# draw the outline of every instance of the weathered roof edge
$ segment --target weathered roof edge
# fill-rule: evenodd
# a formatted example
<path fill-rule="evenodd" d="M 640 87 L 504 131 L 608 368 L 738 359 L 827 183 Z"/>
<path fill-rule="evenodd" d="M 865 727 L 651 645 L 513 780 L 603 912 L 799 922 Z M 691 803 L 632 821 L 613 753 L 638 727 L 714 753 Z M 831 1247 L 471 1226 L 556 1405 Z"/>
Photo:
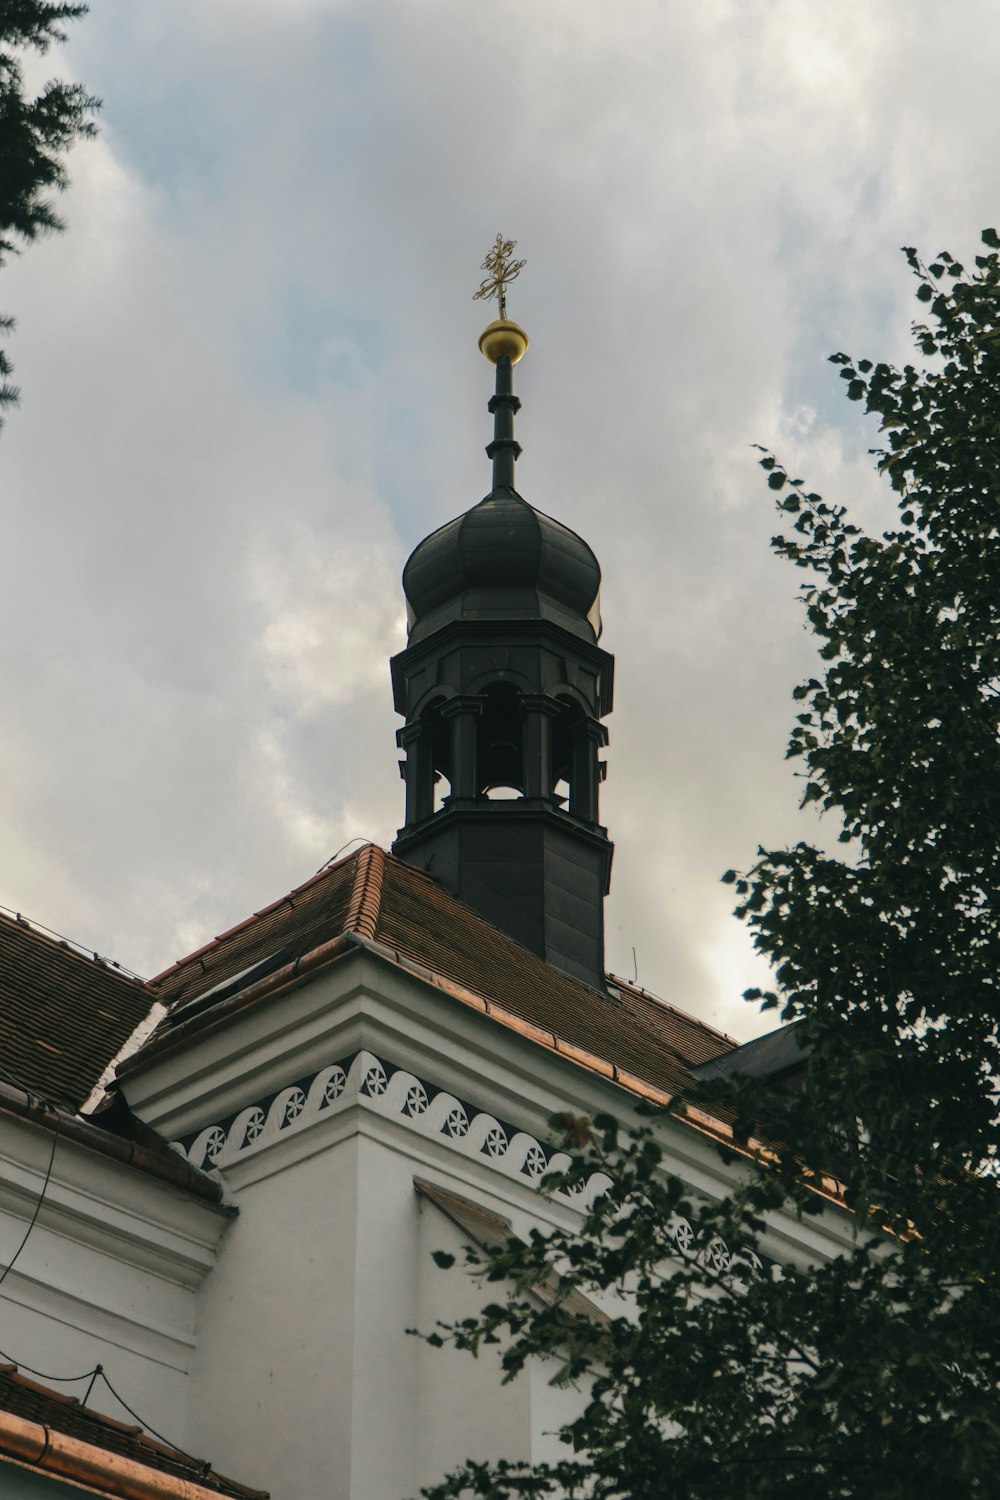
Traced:
<path fill-rule="evenodd" d="M 84 1117 L 90 1117 L 107 1094 L 109 1085 L 115 1079 L 118 1067 L 128 1056 L 137 1051 L 153 1033 L 167 1012 L 167 1007 L 163 1002 L 153 999 L 149 1010 L 125 1040 L 119 1050 L 108 1062 L 85 1100 L 81 1104 L 77 1113 Z"/>
<path fill-rule="evenodd" d="M 357 885 L 367 877 L 370 861 L 362 861 L 361 856 L 375 850 L 381 857 L 384 870 L 385 853 L 377 845 L 369 843 L 338 860 L 325 865 L 314 875 L 279 898 L 251 914 L 189 954 L 178 960 L 147 981 L 148 986 L 159 988 L 172 974 L 199 959 L 221 942 L 252 926 L 257 920 L 278 910 L 284 906 L 294 907 L 294 898 L 298 896 L 329 876 L 332 871 L 357 859 L 359 866 L 352 891 L 352 905 L 357 896 L 360 912 L 360 899 L 357 895 Z M 381 875 L 379 873 L 376 900 L 380 899 L 381 885 Z"/>
<path fill-rule="evenodd" d="M 47 1102 L 27 1089 L 0 1080 L 0 1112 L 19 1116 L 85 1148 L 132 1167 L 224 1209 L 222 1184 L 188 1162 L 166 1145 L 162 1155 L 139 1143 L 114 1134 L 93 1123 Z"/>
<path fill-rule="evenodd" d="M 344 932 L 275 970 L 261 979 L 210 1007 L 193 1015 L 167 1032 L 153 1035 L 147 1043 L 117 1066 L 117 1077 L 123 1077 L 152 1058 L 160 1056 L 186 1043 L 191 1036 L 220 1024 L 235 1014 L 254 1005 L 260 1000 L 291 987 L 333 962 L 354 946 L 364 945 L 367 941 L 354 932 Z"/>

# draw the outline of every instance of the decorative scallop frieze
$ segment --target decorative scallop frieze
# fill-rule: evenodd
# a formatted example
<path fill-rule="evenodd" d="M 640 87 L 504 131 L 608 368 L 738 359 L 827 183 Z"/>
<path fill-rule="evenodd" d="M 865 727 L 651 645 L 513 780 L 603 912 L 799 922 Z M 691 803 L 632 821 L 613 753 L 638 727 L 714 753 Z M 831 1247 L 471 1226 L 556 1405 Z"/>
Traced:
<path fill-rule="evenodd" d="M 436 1137 L 467 1156 L 475 1157 L 508 1174 L 537 1182 L 547 1169 L 562 1170 L 571 1165 L 569 1154 L 550 1148 L 533 1136 L 364 1049 L 291 1084 L 256 1103 L 171 1144 L 195 1167 L 224 1169 L 229 1164 L 260 1153 L 282 1137 L 307 1130 L 324 1117 L 359 1103 L 381 1114 L 398 1118 L 423 1135 Z M 763 1273 L 763 1261 L 751 1251 L 732 1251 L 718 1235 L 707 1241 L 686 1218 L 677 1217 L 669 1227 L 678 1254 L 685 1258 L 699 1257 L 712 1272 L 745 1278 Z M 597 1172 L 567 1195 L 570 1200 L 584 1205 L 613 1186 L 610 1176 Z"/>
<path fill-rule="evenodd" d="M 509 1175 L 537 1181 L 549 1167 L 556 1171 L 569 1165 L 569 1155 L 551 1149 L 535 1137 L 368 1051 L 361 1051 L 282 1088 L 274 1094 L 172 1144 L 196 1167 L 223 1169 L 233 1162 L 258 1154 L 281 1137 L 308 1129 L 323 1117 L 360 1102 L 379 1113 L 399 1118 L 423 1135 L 437 1137 L 465 1155 L 477 1157 Z M 579 1195 L 588 1200 L 608 1187 L 611 1180 L 603 1173 L 594 1173 Z"/>

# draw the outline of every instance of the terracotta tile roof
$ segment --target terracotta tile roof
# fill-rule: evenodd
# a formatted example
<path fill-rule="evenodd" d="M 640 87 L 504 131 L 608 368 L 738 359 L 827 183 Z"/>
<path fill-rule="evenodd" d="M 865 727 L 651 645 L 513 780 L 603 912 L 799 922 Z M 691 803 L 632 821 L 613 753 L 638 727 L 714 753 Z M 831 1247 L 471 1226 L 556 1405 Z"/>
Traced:
<path fill-rule="evenodd" d="M 156 994 L 173 1009 L 140 1057 L 169 1045 L 173 1029 L 200 1025 L 199 1011 L 209 1020 L 234 989 L 249 986 L 229 1003 L 236 1007 L 268 989 L 267 974 L 284 984 L 309 967 L 303 960 L 321 946 L 349 936 L 400 963 L 516 1030 L 626 1084 L 674 1093 L 689 1083 L 690 1069 L 736 1047 L 734 1040 L 620 979 L 609 979 L 610 994 L 600 992 L 544 962 L 444 890 L 431 876 L 368 844 L 149 981 Z"/>
<path fill-rule="evenodd" d="M 348 928 L 360 852 L 324 870 L 286 896 L 264 908 L 149 981 L 158 998 L 176 1007 L 280 951 L 300 954 Z"/>
<path fill-rule="evenodd" d="M 140 980 L 36 929 L 23 918 L 0 914 L 0 1062 L 4 1075 L 49 1099 L 78 1110 L 106 1068 L 151 1009 L 155 997 Z"/>
<path fill-rule="evenodd" d="M 216 1472 L 212 1467 L 155 1438 L 138 1426 L 125 1424 L 85 1406 L 75 1397 L 62 1394 L 26 1376 L 14 1364 L 0 1364 L 0 1410 L 111 1453 L 119 1455 L 157 1471 L 199 1485 L 203 1489 L 240 1500 L 268 1500 L 267 1492 L 251 1489 Z"/>

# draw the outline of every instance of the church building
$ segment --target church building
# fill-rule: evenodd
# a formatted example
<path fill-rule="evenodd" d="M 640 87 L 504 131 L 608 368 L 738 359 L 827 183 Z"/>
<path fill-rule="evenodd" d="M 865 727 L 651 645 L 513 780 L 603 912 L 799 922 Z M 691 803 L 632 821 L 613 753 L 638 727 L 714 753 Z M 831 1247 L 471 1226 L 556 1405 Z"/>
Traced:
<path fill-rule="evenodd" d="M 406 805 L 392 850 L 364 844 L 147 983 L 13 915 L 0 919 L 0 1496 L 12 1500 L 65 1496 L 405 1500 L 467 1458 L 551 1459 L 579 1396 L 551 1387 L 541 1366 L 502 1386 L 497 1356 L 433 1348 L 406 1331 L 475 1313 L 483 1291 L 463 1269 L 439 1270 L 431 1255 L 573 1221 L 609 1179 L 594 1177 L 580 1199 L 538 1190 L 545 1170 L 564 1161 L 549 1123 L 554 1113 L 631 1115 L 638 1100 L 667 1103 L 707 1065 L 792 1075 L 803 1060 L 782 1032 L 745 1047 L 604 968 L 604 909 L 614 852 L 599 811 L 615 661 L 602 643 L 599 562 L 585 541 L 517 493 L 514 370 L 529 341 L 504 308 L 513 244 L 497 240 L 484 290 L 498 294 L 500 315 L 479 339 L 495 375 L 490 493 L 418 544 L 404 568 L 408 644 L 390 663 Z M 694 1110 L 661 1126 L 666 1162 L 706 1201 L 726 1193 L 735 1169 L 722 1163 L 726 1124 Z M 814 1222 L 776 1221 L 765 1249 L 778 1262 L 804 1262 L 848 1243 L 849 1218 L 833 1206 Z M 716 1241 L 705 1249 L 720 1266 L 740 1251 Z M 680 1222 L 679 1244 L 695 1242 L 698 1226 Z"/>

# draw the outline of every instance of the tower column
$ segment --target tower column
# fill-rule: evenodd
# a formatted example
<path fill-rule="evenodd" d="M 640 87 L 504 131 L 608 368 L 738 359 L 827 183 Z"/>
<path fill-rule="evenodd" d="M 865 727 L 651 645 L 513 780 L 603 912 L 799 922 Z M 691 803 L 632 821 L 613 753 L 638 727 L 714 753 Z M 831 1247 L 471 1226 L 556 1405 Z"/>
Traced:
<path fill-rule="evenodd" d="M 433 796 L 434 774 L 432 751 L 432 737 L 429 727 L 423 720 L 417 719 L 397 731 L 397 743 L 406 753 L 401 768 L 405 783 L 405 826 L 408 828 L 430 816 L 433 811 Z"/>
<path fill-rule="evenodd" d="M 531 694 L 522 696 L 523 736 L 523 757 L 526 797 L 551 799 L 553 788 L 552 746 L 552 725 L 560 710 L 559 705 L 543 694 Z"/>
<path fill-rule="evenodd" d="M 607 729 L 598 719 L 586 718 L 577 723 L 572 730 L 572 772 L 570 782 L 570 799 L 569 810 L 571 814 L 593 824 L 599 824 L 599 798 L 600 764 L 598 758 L 598 750 L 607 743 Z"/>
<path fill-rule="evenodd" d="M 477 756 L 478 721 L 484 709 L 483 698 L 473 695 L 460 695 L 451 699 L 441 707 L 441 715 L 451 722 L 451 758 L 452 770 L 451 799 L 473 800 L 479 795 Z"/>

